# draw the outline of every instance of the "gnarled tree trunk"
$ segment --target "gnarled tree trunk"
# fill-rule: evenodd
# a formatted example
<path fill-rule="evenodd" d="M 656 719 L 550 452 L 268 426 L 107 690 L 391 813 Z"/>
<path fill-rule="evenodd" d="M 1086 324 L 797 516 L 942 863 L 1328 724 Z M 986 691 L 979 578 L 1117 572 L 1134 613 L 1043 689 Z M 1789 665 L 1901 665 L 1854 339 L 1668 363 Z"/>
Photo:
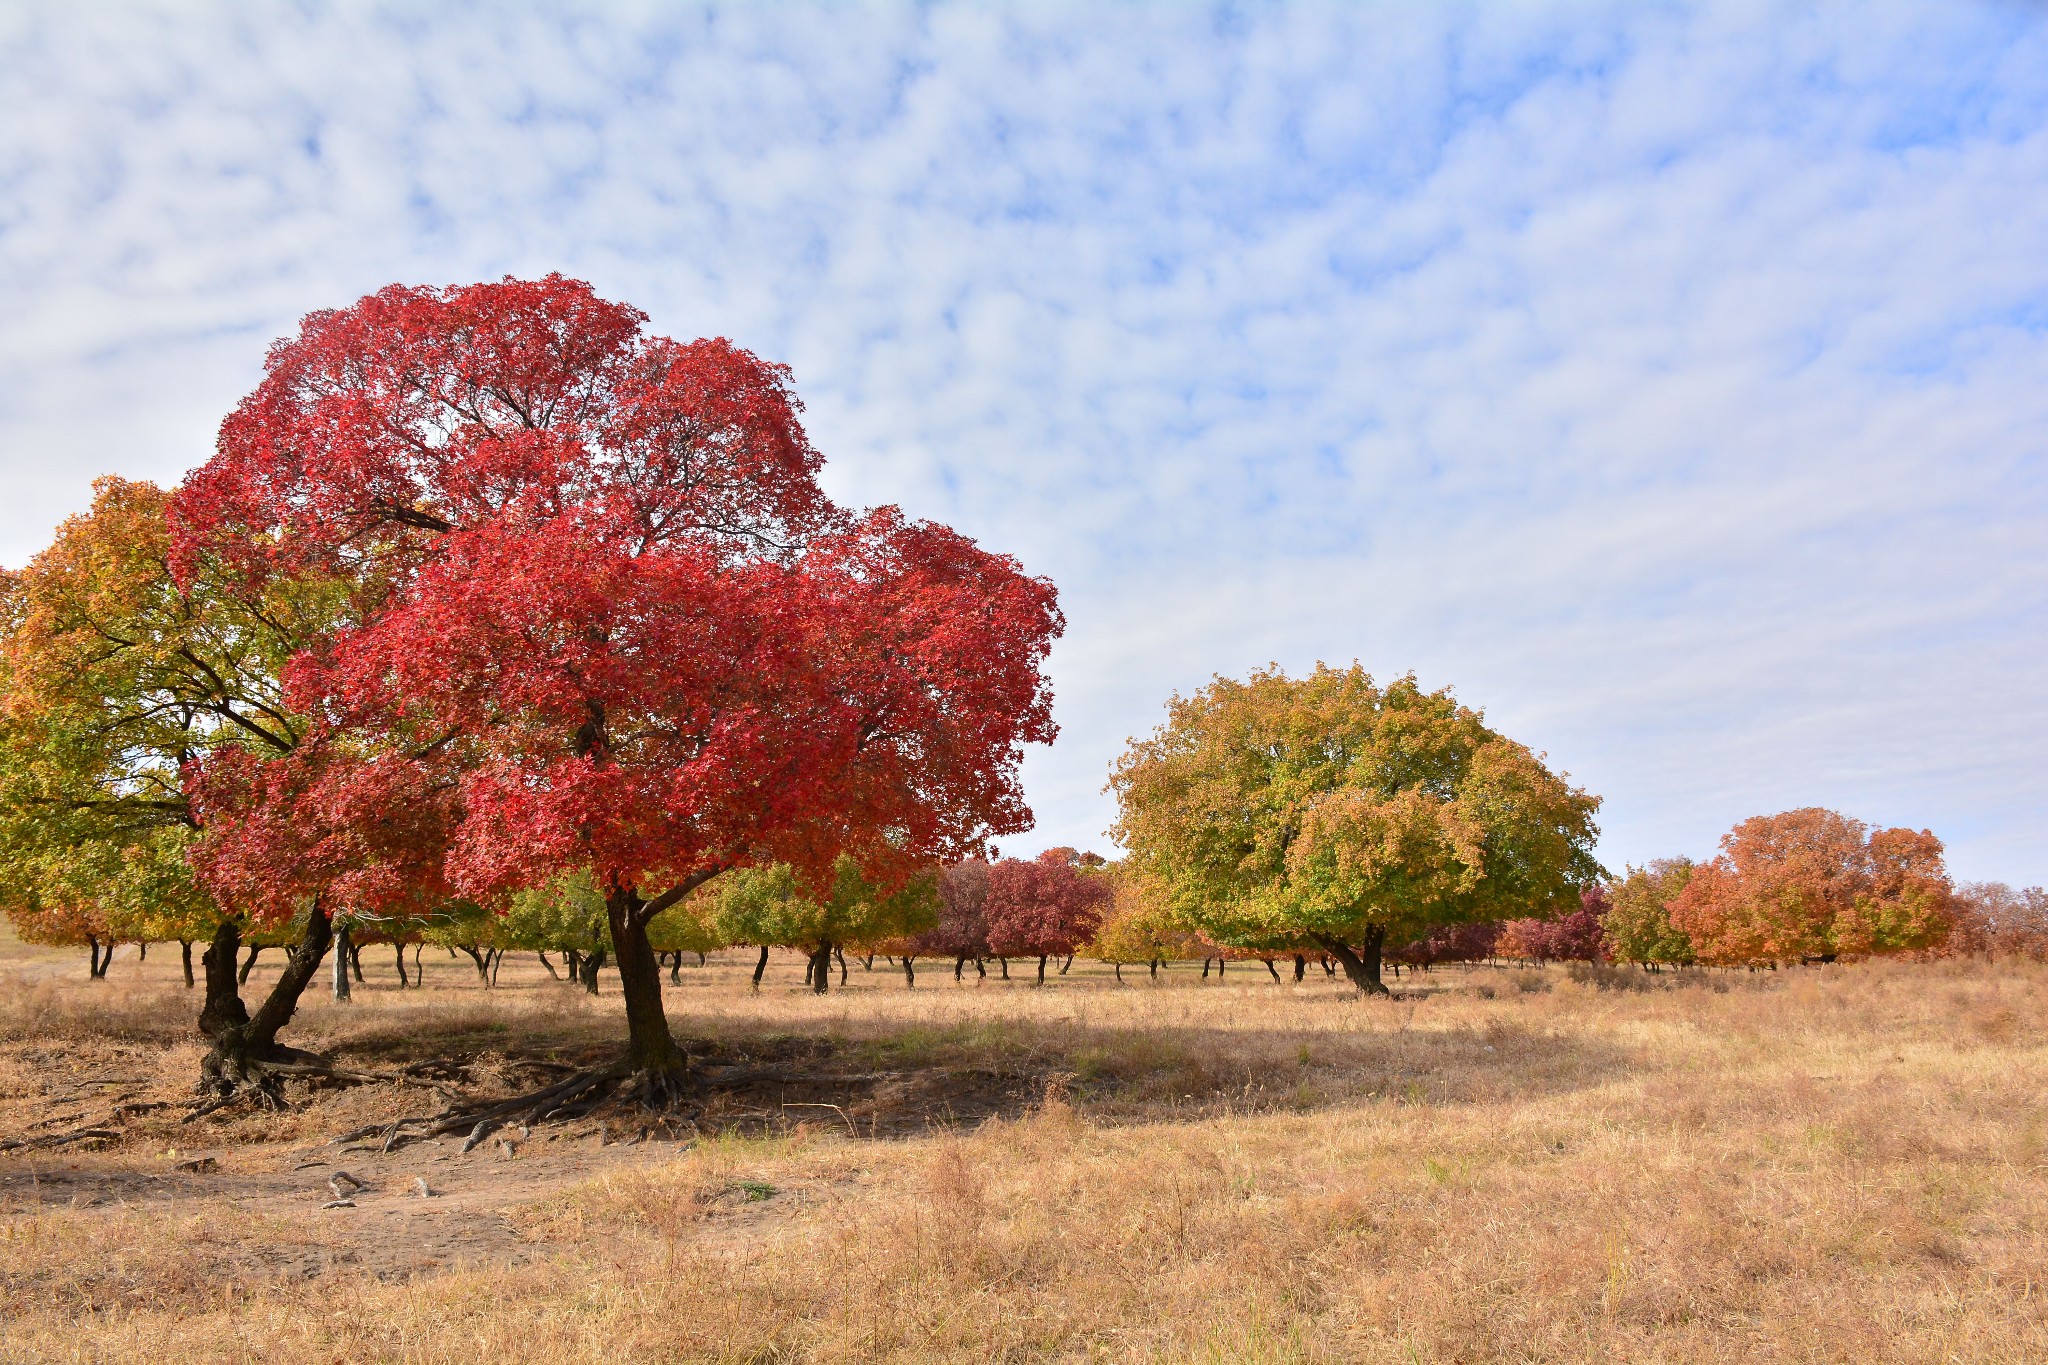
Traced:
<path fill-rule="evenodd" d="M 1342 966 L 1348 979 L 1365 995 L 1387 995 L 1392 994 L 1381 979 L 1381 958 L 1386 932 L 1383 925 L 1367 926 L 1360 947 L 1356 950 L 1346 943 L 1329 936 L 1313 935 L 1313 940 Z"/>
<path fill-rule="evenodd" d="M 265 1070 L 265 1064 L 315 1060 L 307 1054 L 277 1044 L 277 1035 L 289 1022 L 333 941 L 330 917 L 317 900 L 309 911 L 298 943 L 289 952 L 281 975 L 254 1015 L 247 1015 L 232 982 L 228 983 L 221 1011 L 214 1016 L 219 1027 L 207 1028 L 207 1012 L 202 1012 L 202 1026 L 211 1034 L 214 1046 L 202 1064 L 203 1087 L 224 1096 L 240 1091 L 259 1093 L 275 1102 L 279 1097 L 276 1073 Z M 231 973 L 235 938 L 230 937 L 222 954 L 222 933 L 239 935 L 232 924 L 224 926 L 205 956 L 209 986 L 208 1010 L 214 1006 L 216 962 L 226 963 Z"/>

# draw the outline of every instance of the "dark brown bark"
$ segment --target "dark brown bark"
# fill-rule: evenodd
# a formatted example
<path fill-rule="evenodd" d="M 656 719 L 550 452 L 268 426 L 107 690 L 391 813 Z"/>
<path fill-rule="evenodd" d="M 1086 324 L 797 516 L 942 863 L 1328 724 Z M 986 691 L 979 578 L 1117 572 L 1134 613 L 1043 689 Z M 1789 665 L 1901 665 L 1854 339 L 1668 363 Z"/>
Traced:
<path fill-rule="evenodd" d="M 1263 960 L 1276 984 L 1282 984 L 1282 979 L 1273 959 L 1269 958 Z"/>
<path fill-rule="evenodd" d="M 192 950 L 192 943 L 188 940 L 180 940 L 182 969 L 183 973 L 184 985 L 189 989 L 195 985 L 195 977 L 193 969 Z"/>
<path fill-rule="evenodd" d="M 1007 956 L 998 958 L 1001 969 L 1001 979 L 1007 981 L 1009 978 Z"/>
<path fill-rule="evenodd" d="M 964 967 L 968 959 L 964 956 L 956 959 L 955 977 L 956 983 L 962 982 L 964 973 Z"/>
<path fill-rule="evenodd" d="M 1122 983 L 1121 970 L 1121 963 L 1120 961 L 1113 964 L 1113 969 L 1115 978 L 1120 984 Z"/>
<path fill-rule="evenodd" d="M 545 952 L 541 951 L 537 955 L 541 963 L 552 979 L 561 980 L 560 974 Z"/>
<path fill-rule="evenodd" d="M 1313 940 L 1342 966 L 1348 979 L 1365 995 L 1387 995 L 1391 993 L 1380 978 L 1381 956 L 1385 938 L 1385 926 L 1372 925 L 1367 927 L 1358 950 L 1337 939 L 1322 935 L 1312 935 Z"/>
<path fill-rule="evenodd" d="M 405 946 L 401 943 L 394 944 L 396 966 L 399 980 L 399 989 L 402 991 L 409 988 L 410 984 L 405 963 Z"/>
<path fill-rule="evenodd" d="M 358 985 L 366 984 L 361 962 L 361 945 L 351 940 L 348 947 L 348 954 L 353 982 Z"/>
<path fill-rule="evenodd" d="M 1064 959 L 1059 969 L 1059 974 L 1063 976 L 1067 974 L 1072 965 L 1074 958 L 1074 954 L 1069 954 Z"/>
<path fill-rule="evenodd" d="M 217 1037 L 230 1029 L 246 1026 L 250 1018 L 238 991 L 237 960 L 240 950 L 239 922 L 229 918 L 217 926 L 211 942 L 202 955 L 206 992 L 198 1022 L 201 1032 L 210 1037 Z"/>
<path fill-rule="evenodd" d="M 769 958 L 770 948 L 766 945 L 761 945 L 758 957 L 752 976 L 752 986 L 755 991 L 759 989 Z"/>
<path fill-rule="evenodd" d="M 316 900 L 308 912 L 299 941 L 289 952 L 282 972 L 259 1008 L 242 1023 L 231 1023 L 213 1032 L 213 1047 L 202 1063 L 203 1084 L 223 1096 L 247 1089 L 278 1100 L 278 1078 L 264 1069 L 265 1062 L 310 1060 L 307 1055 L 278 1045 L 276 1036 L 292 1019 L 305 990 L 313 980 L 333 941 L 332 923 L 326 911 Z M 213 951 L 208 952 L 209 979 L 211 975 Z"/>
<path fill-rule="evenodd" d="M 488 964 L 484 955 L 475 945 L 459 945 L 462 952 L 471 958 L 480 981 L 489 986 Z"/>
<path fill-rule="evenodd" d="M 607 954 L 605 949 L 600 948 L 580 958 L 578 965 L 578 976 L 586 992 L 594 997 L 599 994 L 599 974 L 605 962 Z M 641 934 L 642 941 L 645 941 L 644 928 Z M 648 951 L 651 959 L 651 946 Z M 656 973 L 658 979 L 658 967 Z"/>
<path fill-rule="evenodd" d="M 1036 985 L 1041 986 L 1045 983 L 1046 969 L 1049 955 L 1041 954 L 1038 960 Z"/>
<path fill-rule="evenodd" d="M 687 1059 L 670 1032 L 662 1000 L 659 966 L 645 930 L 651 915 L 648 902 L 630 889 L 616 888 L 606 895 L 606 908 L 627 1014 L 629 1036 L 626 1060 L 627 1069 L 659 1078 L 677 1077 L 687 1068 Z M 592 958 L 602 960 L 601 951 Z"/>
<path fill-rule="evenodd" d="M 901 962 L 906 982 L 906 988 L 915 988 L 915 976 L 912 957 L 907 954 L 902 957 Z"/>
<path fill-rule="evenodd" d="M 810 977 L 809 984 L 814 993 L 828 993 L 834 945 L 825 940 L 810 957 Z"/>
<path fill-rule="evenodd" d="M 1301 954 L 1295 954 L 1293 959 L 1294 963 L 1294 979 L 1297 984 L 1301 983 L 1305 977 L 1306 967 L 1306 957 Z"/>
<path fill-rule="evenodd" d="M 334 947 L 332 989 L 334 999 L 338 1002 L 348 1002 L 351 998 L 351 984 L 349 970 L 350 934 L 349 927 L 345 924 L 334 930 Z"/>
<path fill-rule="evenodd" d="M 237 978 L 238 985 L 247 985 L 248 978 L 262 951 L 262 945 L 253 944 L 249 946 L 247 958 L 240 967 Z"/>
<path fill-rule="evenodd" d="M 1161 965 L 1159 959 L 1155 958 L 1150 960 L 1149 966 L 1150 970 L 1150 977 L 1156 981 Z"/>

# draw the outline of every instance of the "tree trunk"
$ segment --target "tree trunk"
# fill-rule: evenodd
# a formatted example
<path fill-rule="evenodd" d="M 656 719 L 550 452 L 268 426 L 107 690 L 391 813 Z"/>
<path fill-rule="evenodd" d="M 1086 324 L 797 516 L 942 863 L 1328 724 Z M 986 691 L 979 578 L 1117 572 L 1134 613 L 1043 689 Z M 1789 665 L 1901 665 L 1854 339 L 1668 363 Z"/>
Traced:
<path fill-rule="evenodd" d="M 823 994 L 829 991 L 833 946 L 829 941 L 824 941 L 811 957 L 811 988 L 814 993 Z"/>
<path fill-rule="evenodd" d="M 495 988 L 496 978 L 506 953 L 502 950 L 492 950 L 489 956 L 489 987 Z"/>
<path fill-rule="evenodd" d="M 1320 964 L 1325 972 L 1326 976 L 1334 976 L 1335 970 L 1331 957 L 1326 953 L 1321 955 Z"/>
<path fill-rule="evenodd" d="M 1220 955 L 1217 959 L 1217 975 L 1220 983 L 1225 974 L 1227 960 Z"/>
<path fill-rule="evenodd" d="M 207 989 L 198 1021 L 201 1032 L 210 1037 L 216 1037 L 231 1029 L 245 1026 L 250 1018 L 238 992 L 237 961 L 240 951 L 239 921 L 226 918 L 217 926 L 210 944 L 201 955 Z"/>
<path fill-rule="evenodd" d="M 1069 954 L 1064 959 L 1059 969 L 1059 974 L 1063 976 L 1067 974 L 1072 965 L 1074 958 L 1074 954 Z"/>
<path fill-rule="evenodd" d="M 581 956 L 578 966 L 578 976 L 587 994 L 595 996 L 599 994 L 599 975 L 607 956 L 606 949 L 600 948 Z M 658 995 L 658 968 L 654 968 L 657 978 L 656 982 Z M 642 929 L 641 936 L 643 943 L 646 937 Z M 650 946 L 648 953 L 651 962 L 652 951 Z"/>
<path fill-rule="evenodd" d="M 345 924 L 333 930 L 334 948 L 332 979 L 333 998 L 338 1002 L 348 1003 L 351 998 L 349 967 L 350 937 L 349 927 Z"/>
<path fill-rule="evenodd" d="M 976 957 L 974 961 L 977 968 L 978 980 L 986 979 L 987 974 L 985 968 L 984 958 Z"/>
<path fill-rule="evenodd" d="M 870 952 L 865 955 L 863 959 L 864 970 L 872 972 L 874 968 L 873 965 L 876 954 Z"/>
<path fill-rule="evenodd" d="M 1041 987 L 1045 984 L 1046 968 L 1049 955 L 1041 954 L 1038 959 L 1037 976 L 1036 984 Z"/>
<path fill-rule="evenodd" d="M 1314 941 L 1342 966 L 1347 977 L 1362 994 L 1391 995 L 1380 976 L 1381 952 L 1385 937 L 1385 926 L 1372 925 L 1367 927 L 1360 951 L 1356 951 L 1341 941 L 1321 935 L 1314 935 Z"/>
<path fill-rule="evenodd" d="M 1203 980 L 1207 980 L 1210 974 L 1211 960 L 1208 956 L 1204 956 L 1203 961 L 1202 976 Z"/>
<path fill-rule="evenodd" d="M 1121 970 L 1121 961 L 1113 963 L 1113 969 L 1116 981 L 1120 984 L 1122 983 Z"/>
<path fill-rule="evenodd" d="M 1293 959 L 1294 963 L 1294 980 L 1298 985 L 1304 980 L 1306 969 L 1306 957 L 1301 954 L 1295 954 Z"/>
<path fill-rule="evenodd" d="M 395 958 L 399 981 L 399 987 L 401 991 L 408 989 L 410 983 L 407 973 L 405 961 L 405 949 L 403 943 L 394 943 Z"/>
<path fill-rule="evenodd" d="M 685 1070 L 688 1061 L 669 1030 L 662 999 L 659 967 L 646 932 L 646 902 L 633 890 L 616 887 L 606 895 L 607 915 L 626 1008 L 629 1034 L 626 1062 L 629 1070 L 659 1078 L 676 1078 Z M 590 986 L 595 989 L 595 968 L 591 969 Z M 601 963 L 604 954 L 602 949 L 592 957 Z"/>
<path fill-rule="evenodd" d="M 901 962 L 906 982 L 906 988 L 915 988 L 915 976 L 912 957 L 907 954 L 902 957 Z"/>
<path fill-rule="evenodd" d="M 1009 980 L 1008 965 L 1006 956 L 1000 956 L 999 961 L 1001 969 L 1001 979 L 1006 981 Z"/>
<path fill-rule="evenodd" d="M 187 940 L 180 940 L 182 965 L 184 984 L 188 990 L 195 985 L 195 979 L 192 962 L 191 942 Z"/>
<path fill-rule="evenodd" d="M 240 967 L 237 979 L 238 986 L 247 984 L 248 978 L 262 951 L 262 945 L 251 944 L 249 948 L 247 957 Z"/>
<path fill-rule="evenodd" d="M 289 952 L 279 978 L 253 1016 L 245 1015 L 238 1023 L 232 1016 L 242 1008 L 239 996 L 229 989 L 234 1007 L 217 1017 L 222 1025 L 211 1030 L 214 1045 L 202 1064 L 203 1085 L 224 1096 L 245 1088 L 278 1099 L 276 1076 L 262 1072 L 262 1062 L 303 1059 L 305 1054 L 277 1045 L 277 1034 L 290 1022 L 303 995 L 330 948 L 334 934 L 329 916 L 317 899 L 309 909 L 299 942 Z M 211 1007 L 217 963 L 231 964 L 238 931 L 229 924 L 222 929 L 229 936 L 223 953 L 223 932 L 217 932 L 214 947 L 205 954 Z"/>
<path fill-rule="evenodd" d="M 843 949 L 835 948 L 834 953 L 838 964 L 840 976 L 839 983 L 842 988 L 847 984 L 848 969 Z"/>
<path fill-rule="evenodd" d="M 1154 958 L 1149 961 L 1149 973 L 1152 980 L 1156 981 L 1161 965 L 1159 959 Z"/>
<path fill-rule="evenodd" d="M 569 978 L 573 980 L 581 980 L 581 953 L 573 949 L 564 949 L 564 956 L 565 967 Z"/>
<path fill-rule="evenodd" d="M 460 946 L 462 952 L 471 958 L 480 981 L 488 987 L 488 967 L 483 954 L 476 946 L 465 944 Z"/>
<path fill-rule="evenodd" d="M 768 945 L 761 945 L 757 962 L 752 975 L 752 988 L 758 992 L 769 958 L 770 951 Z"/>
<path fill-rule="evenodd" d="M 361 946 L 351 940 L 348 950 L 348 954 L 354 984 L 361 985 L 366 983 L 361 964 Z"/>
<path fill-rule="evenodd" d="M 99 945 L 96 937 L 88 936 L 89 960 L 89 979 L 98 981 L 102 976 Z"/>
<path fill-rule="evenodd" d="M 552 979 L 558 981 L 562 978 L 545 951 L 539 951 L 537 955 L 541 963 Z"/>
<path fill-rule="evenodd" d="M 417 943 L 413 947 L 413 970 L 414 984 L 416 988 L 423 988 L 424 980 L 422 961 L 423 949 L 423 944 Z"/>
<path fill-rule="evenodd" d="M 1276 984 L 1282 984 L 1282 979 L 1272 958 L 1267 958 L 1263 960 Z"/>
<path fill-rule="evenodd" d="M 956 959 L 955 977 L 956 983 L 960 983 L 963 979 L 964 973 L 964 967 L 968 959 L 963 956 Z"/>

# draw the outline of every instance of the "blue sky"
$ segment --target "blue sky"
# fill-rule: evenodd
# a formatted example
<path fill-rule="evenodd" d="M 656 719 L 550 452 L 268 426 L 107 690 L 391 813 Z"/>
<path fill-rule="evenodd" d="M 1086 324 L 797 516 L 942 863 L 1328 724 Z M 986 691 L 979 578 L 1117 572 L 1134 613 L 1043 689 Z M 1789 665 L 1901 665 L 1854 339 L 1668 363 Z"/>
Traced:
<path fill-rule="evenodd" d="M 431 284 L 562 269 L 646 310 L 661 333 L 726 336 L 793 367 L 835 494 L 953 523 L 1060 583 L 1071 629 L 1053 659 L 1064 736 L 1025 769 L 1040 830 L 1011 846 L 1105 845 L 1107 764 L 1173 692 L 1259 665 L 1350 661 L 1447 685 L 1604 798 L 1605 861 L 1706 853 L 1737 818 L 1810 803 L 1942 834 L 1961 877 L 2048 881 L 2048 10 L 2025 4 L 952 5 L 143 5 L 15 2 L 0 11 L 0 562 L 22 563 L 105 471 L 170 480 L 208 455 L 215 425 L 297 317 L 396 280 Z"/>

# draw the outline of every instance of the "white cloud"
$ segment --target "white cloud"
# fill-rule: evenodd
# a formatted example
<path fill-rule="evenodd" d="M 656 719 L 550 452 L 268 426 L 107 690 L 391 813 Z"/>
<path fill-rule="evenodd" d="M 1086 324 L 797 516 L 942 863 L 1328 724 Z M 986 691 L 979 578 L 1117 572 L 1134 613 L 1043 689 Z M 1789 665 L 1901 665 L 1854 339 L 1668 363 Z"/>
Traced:
<path fill-rule="evenodd" d="M 1044 842 L 1101 843 L 1103 772 L 1125 735 L 1151 726 L 1166 692 L 1268 660 L 1359 659 L 1458 689 L 1606 797 L 1609 862 L 1710 847 L 1741 815 L 1815 801 L 1944 833 L 1965 874 L 2048 880 L 2048 549 L 2042 437 L 2048 363 L 2048 29 L 2023 8 L 1937 3 L 1887 6 L 1121 8 L 373 8 L 15 7 L 0 24 L 0 447 L 13 496 L 0 516 L 0 558 L 19 563 L 104 470 L 169 478 L 206 456 L 217 417 L 253 382 L 268 338 L 388 280 L 440 282 L 563 268 L 647 309 L 661 331 L 724 334 L 795 367 L 835 490 L 956 522 L 1061 583 L 1073 625 L 1055 660 L 1066 738 L 1027 766 Z"/>

